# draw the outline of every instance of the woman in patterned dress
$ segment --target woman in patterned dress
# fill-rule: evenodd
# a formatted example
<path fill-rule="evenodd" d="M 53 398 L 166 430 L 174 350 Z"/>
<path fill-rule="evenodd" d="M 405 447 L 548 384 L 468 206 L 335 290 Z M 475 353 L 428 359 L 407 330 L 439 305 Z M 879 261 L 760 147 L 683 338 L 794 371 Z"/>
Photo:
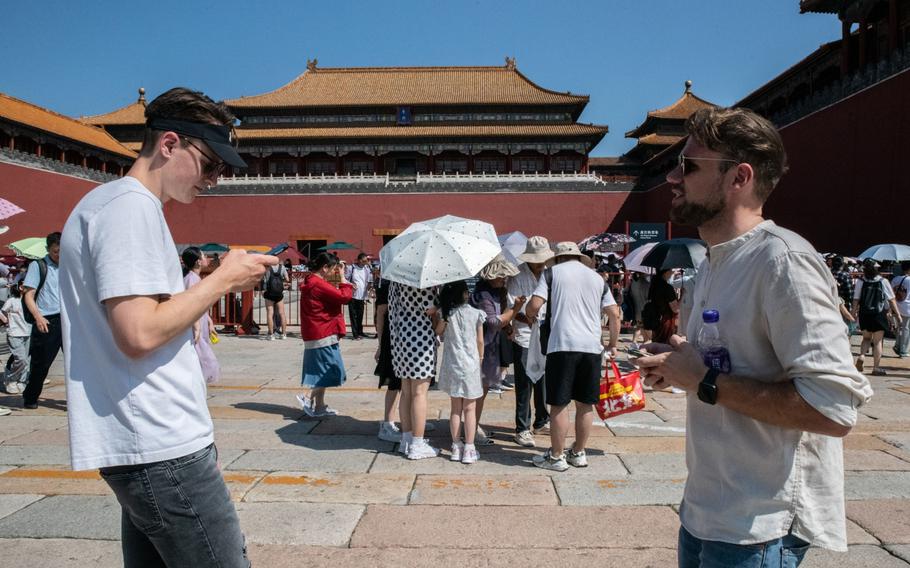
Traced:
<path fill-rule="evenodd" d="M 437 344 L 431 317 L 436 312 L 437 288 L 420 289 L 393 282 L 389 291 L 389 322 L 392 352 L 392 361 L 395 373 L 402 381 L 399 409 L 402 436 L 399 451 L 412 460 L 438 456 L 438 450 L 430 446 L 424 437 L 426 423 L 427 395 L 431 380 L 435 377 Z"/>

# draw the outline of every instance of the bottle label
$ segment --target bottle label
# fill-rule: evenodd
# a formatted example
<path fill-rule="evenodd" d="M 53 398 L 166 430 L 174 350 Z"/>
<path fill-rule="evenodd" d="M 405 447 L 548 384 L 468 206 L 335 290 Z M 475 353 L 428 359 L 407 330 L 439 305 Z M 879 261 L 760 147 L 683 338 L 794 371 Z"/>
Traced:
<path fill-rule="evenodd" d="M 731 369 L 731 364 L 729 351 L 723 347 L 715 347 L 702 352 L 704 364 L 710 368 L 716 369 L 722 373 L 730 373 Z"/>

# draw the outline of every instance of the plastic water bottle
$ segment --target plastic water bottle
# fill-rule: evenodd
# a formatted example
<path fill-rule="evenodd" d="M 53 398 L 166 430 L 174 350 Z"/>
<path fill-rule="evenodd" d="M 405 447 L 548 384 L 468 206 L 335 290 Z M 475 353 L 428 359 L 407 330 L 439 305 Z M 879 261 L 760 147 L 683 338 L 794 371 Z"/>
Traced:
<path fill-rule="evenodd" d="M 706 366 L 716 369 L 723 373 L 729 373 L 731 370 L 731 364 L 729 351 L 725 343 L 721 338 L 717 324 L 719 320 L 719 312 L 716 310 L 705 310 L 702 315 L 703 321 L 703 325 L 698 334 L 698 347 L 703 357 L 703 361 Z"/>

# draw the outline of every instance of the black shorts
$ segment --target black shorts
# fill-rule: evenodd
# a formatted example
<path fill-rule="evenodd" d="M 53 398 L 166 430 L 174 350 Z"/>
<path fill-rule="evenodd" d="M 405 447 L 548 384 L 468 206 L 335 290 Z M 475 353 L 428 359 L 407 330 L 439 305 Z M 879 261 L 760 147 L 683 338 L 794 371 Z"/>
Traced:
<path fill-rule="evenodd" d="M 859 314 L 859 329 L 863 331 L 872 333 L 882 331 L 886 331 L 891 328 L 885 312 L 874 314 Z"/>
<path fill-rule="evenodd" d="M 558 407 L 568 405 L 572 400 L 586 404 L 597 404 L 599 400 L 601 373 L 601 354 L 574 352 L 555 352 L 547 355 L 545 375 L 546 383 L 546 399 L 548 404 Z"/>

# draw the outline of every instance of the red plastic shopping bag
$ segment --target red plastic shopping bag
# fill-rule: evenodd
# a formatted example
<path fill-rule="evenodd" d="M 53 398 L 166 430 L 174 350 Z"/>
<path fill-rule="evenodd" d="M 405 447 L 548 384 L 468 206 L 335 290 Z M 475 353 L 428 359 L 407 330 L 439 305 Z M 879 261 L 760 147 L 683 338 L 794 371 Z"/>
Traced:
<path fill-rule="evenodd" d="M 643 409 L 645 405 L 645 399 L 640 377 L 640 371 L 636 369 L 622 374 L 615 360 L 610 359 L 610 366 L 601 382 L 600 395 L 596 410 L 601 419 L 606 419 L 626 413 Z"/>

